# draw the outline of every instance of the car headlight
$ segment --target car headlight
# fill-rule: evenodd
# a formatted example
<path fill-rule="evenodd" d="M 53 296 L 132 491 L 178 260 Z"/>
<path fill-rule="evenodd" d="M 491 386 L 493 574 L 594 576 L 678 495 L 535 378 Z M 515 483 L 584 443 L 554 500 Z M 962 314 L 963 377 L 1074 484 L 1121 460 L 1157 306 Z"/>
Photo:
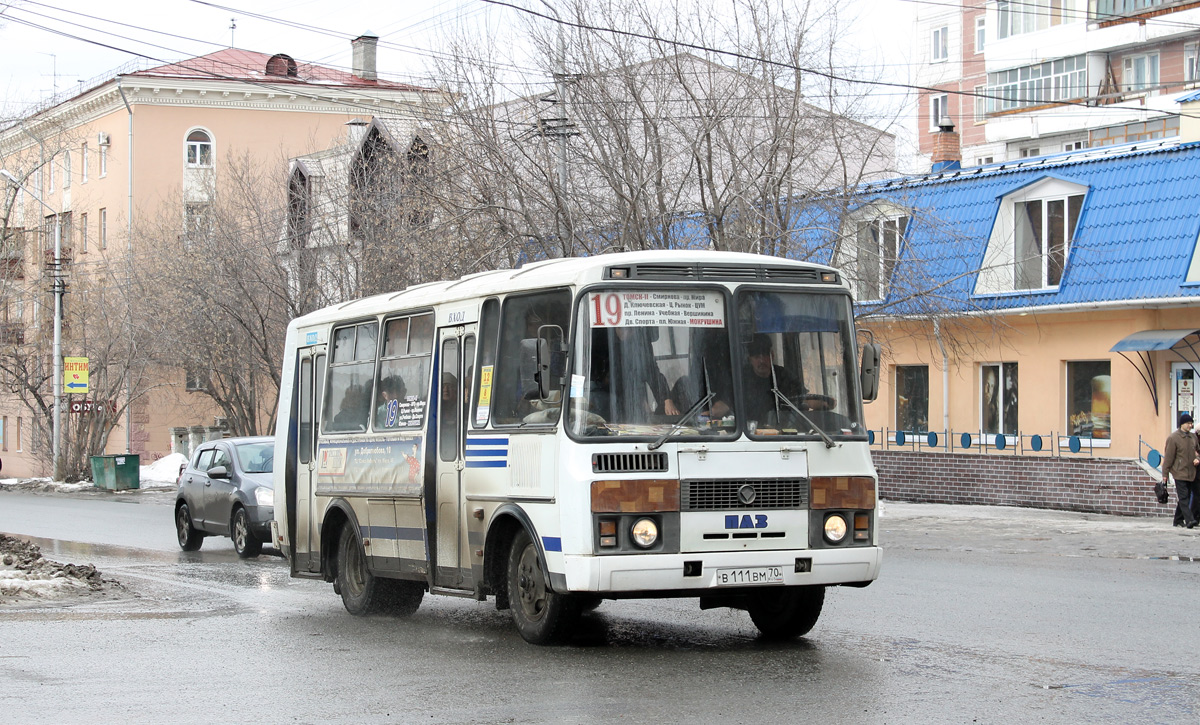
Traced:
<path fill-rule="evenodd" d="M 824 526 L 824 537 L 831 543 L 840 543 L 845 537 L 848 529 L 846 520 L 841 515 L 835 514 L 825 519 Z"/>
<path fill-rule="evenodd" d="M 635 544 L 642 548 L 648 548 L 656 542 L 658 538 L 658 528 L 655 522 L 649 518 L 643 518 L 636 521 L 631 528 L 631 537 Z"/>
<path fill-rule="evenodd" d="M 255 489 L 255 495 L 256 503 L 260 506 L 273 506 L 273 489 L 266 487 L 259 487 Z"/>

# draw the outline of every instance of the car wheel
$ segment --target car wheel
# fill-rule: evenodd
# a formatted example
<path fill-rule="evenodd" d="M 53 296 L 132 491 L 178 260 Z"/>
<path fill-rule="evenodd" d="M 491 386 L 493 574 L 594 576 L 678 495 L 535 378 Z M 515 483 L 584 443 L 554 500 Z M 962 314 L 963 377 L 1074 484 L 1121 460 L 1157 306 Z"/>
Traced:
<path fill-rule="evenodd" d="M 261 552 L 263 544 L 251 531 L 249 517 L 244 507 L 237 507 L 232 518 L 230 531 L 235 550 L 240 558 L 253 558 L 258 556 Z"/>
<path fill-rule="evenodd" d="M 569 595 L 552 591 L 539 561 L 537 546 L 527 532 L 523 530 L 517 534 L 510 549 L 507 586 L 514 622 L 523 639 L 532 644 L 553 644 L 565 641 L 579 615 L 579 602 Z"/>
<path fill-rule="evenodd" d="M 177 537 L 180 548 L 185 551 L 195 551 L 200 549 L 203 541 L 203 534 L 194 528 L 190 514 L 190 510 L 187 504 L 182 502 L 177 505 L 175 519 L 177 530 Z"/>
<path fill-rule="evenodd" d="M 819 617 L 823 606 L 825 586 L 798 586 L 765 590 L 754 595 L 746 607 L 753 622 L 765 639 L 784 640 L 805 635 L 812 629 Z"/>

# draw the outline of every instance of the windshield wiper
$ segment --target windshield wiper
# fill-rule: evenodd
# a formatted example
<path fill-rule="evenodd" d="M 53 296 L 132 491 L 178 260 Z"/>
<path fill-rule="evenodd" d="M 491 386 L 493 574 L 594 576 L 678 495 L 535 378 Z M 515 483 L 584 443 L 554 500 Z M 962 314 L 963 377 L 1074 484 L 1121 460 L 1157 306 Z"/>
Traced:
<path fill-rule="evenodd" d="M 771 391 L 776 397 L 780 401 L 793 411 L 809 425 L 811 430 L 816 431 L 820 436 L 828 449 L 836 446 L 835 442 L 825 431 L 806 415 L 785 395 L 776 387 L 772 387 Z"/>
<path fill-rule="evenodd" d="M 648 446 L 648 450 L 655 450 L 661 446 L 667 439 L 684 426 L 689 419 L 703 409 L 705 405 L 711 401 L 714 396 L 714 392 L 710 392 L 702 398 L 690 409 L 666 432 Z"/>

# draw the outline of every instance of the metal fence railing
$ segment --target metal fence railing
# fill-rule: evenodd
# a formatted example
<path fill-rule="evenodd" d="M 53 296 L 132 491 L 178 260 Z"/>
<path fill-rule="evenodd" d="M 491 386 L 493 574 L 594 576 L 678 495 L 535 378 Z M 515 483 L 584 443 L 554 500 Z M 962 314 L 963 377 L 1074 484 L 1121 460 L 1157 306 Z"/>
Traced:
<path fill-rule="evenodd" d="M 868 431 L 868 439 L 871 446 L 883 450 L 899 449 L 904 450 L 938 452 L 966 452 L 992 454 L 1050 456 L 1079 455 L 1094 456 L 1097 446 L 1093 445 L 1093 439 L 1074 435 L 1066 435 L 1052 431 L 1048 433 L 987 434 L 980 431 L 914 431 L 884 428 Z"/>

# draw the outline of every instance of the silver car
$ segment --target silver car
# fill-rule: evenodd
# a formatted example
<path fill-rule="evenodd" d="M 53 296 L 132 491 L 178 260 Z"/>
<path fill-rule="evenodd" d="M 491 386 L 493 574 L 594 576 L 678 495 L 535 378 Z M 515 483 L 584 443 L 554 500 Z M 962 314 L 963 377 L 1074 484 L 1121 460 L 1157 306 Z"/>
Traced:
<path fill-rule="evenodd" d="M 264 543 L 270 539 L 270 525 L 273 518 L 273 437 L 222 438 L 201 444 L 180 472 L 175 507 L 175 520 L 179 545 L 186 552 L 200 549 L 204 536 L 215 535 L 230 536 L 239 557 L 250 558 L 260 555 Z"/>

